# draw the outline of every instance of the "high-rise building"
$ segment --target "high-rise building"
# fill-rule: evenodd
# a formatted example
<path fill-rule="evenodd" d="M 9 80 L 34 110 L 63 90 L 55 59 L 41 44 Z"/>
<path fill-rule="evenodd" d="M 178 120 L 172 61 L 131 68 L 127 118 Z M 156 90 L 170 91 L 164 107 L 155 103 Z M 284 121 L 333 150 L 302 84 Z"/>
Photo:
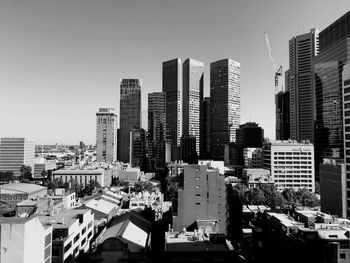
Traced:
<path fill-rule="evenodd" d="M 141 128 L 141 90 L 142 84 L 141 80 L 137 79 L 122 79 L 120 83 L 120 153 L 119 160 L 123 162 L 129 162 L 130 152 L 129 144 L 130 140 L 130 131 L 134 128 Z"/>
<path fill-rule="evenodd" d="M 285 87 L 284 91 L 281 91 L 276 94 L 276 140 L 286 140 L 290 139 L 290 96 L 289 87 L 290 77 L 289 70 L 288 70 L 286 71 L 285 72 Z"/>
<path fill-rule="evenodd" d="M 148 146 L 148 150 L 150 153 L 150 157 L 155 160 L 156 167 L 163 167 L 165 163 L 165 153 L 166 131 L 166 110 L 165 112 L 166 104 L 166 97 L 164 92 L 154 92 L 148 94 L 148 139 L 149 143 Z"/>
<path fill-rule="evenodd" d="M 182 135 L 182 67 L 181 60 L 178 58 L 171 60 L 162 63 L 162 90 L 166 96 L 166 138 L 171 144 L 171 159 L 175 160 L 179 158 L 178 152 L 177 150 L 180 145 L 180 139 Z"/>
<path fill-rule="evenodd" d="M 140 167 L 141 171 L 145 171 L 146 161 L 146 141 L 145 130 L 141 128 L 137 129 L 133 129 L 130 133 L 130 161 L 131 167 Z"/>
<path fill-rule="evenodd" d="M 196 137 L 196 149 L 198 156 L 200 153 L 200 119 L 201 115 L 200 112 L 203 99 L 204 70 L 204 65 L 202 62 L 189 58 L 184 61 L 183 66 L 183 109 L 182 121 L 183 135 L 186 136 L 192 136 Z"/>
<path fill-rule="evenodd" d="M 224 160 L 224 153 L 225 145 L 236 141 L 236 130 L 239 126 L 241 113 L 240 98 L 240 63 L 230 59 L 223 59 L 210 64 L 210 132 L 211 154 L 215 160 Z"/>
<path fill-rule="evenodd" d="M 269 169 L 274 180 L 276 188 L 281 191 L 287 188 L 293 188 L 297 190 L 301 188 L 305 188 L 313 192 L 315 191 L 315 178 L 314 155 L 314 146 L 311 142 L 300 143 L 290 140 L 288 141 L 277 141 L 265 143 L 263 149 L 263 165 L 265 169 Z"/>
<path fill-rule="evenodd" d="M 264 131 L 257 123 L 253 122 L 248 122 L 246 123 L 241 125 L 240 124 L 238 129 L 236 129 L 236 142 L 239 147 L 244 148 L 262 148 L 264 136 Z"/>
<path fill-rule="evenodd" d="M 200 133 L 200 156 L 202 159 L 206 159 L 210 158 L 210 97 L 205 97 L 203 100 L 200 115 L 201 113 Z"/>
<path fill-rule="evenodd" d="M 311 29 L 309 33 L 302 34 L 292 38 L 289 42 L 289 81 L 290 103 L 290 131 L 291 139 L 299 141 L 306 140 L 314 141 L 314 102 L 312 66 L 312 60 L 318 53 L 318 37 L 319 33 L 318 29 Z"/>
<path fill-rule="evenodd" d="M 198 156 L 196 150 L 196 138 L 195 136 L 183 135 L 181 138 L 181 145 L 180 158 L 183 162 L 188 163 L 195 164 L 193 163 L 198 163 Z"/>
<path fill-rule="evenodd" d="M 343 116 L 344 138 L 344 161 L 346 172 L 346 176 L 347 200 L 347 215 L 350 215 L 350 178 L 350 64 L 349 62 L 343 66 L 342 77 L 343 110 Z"/>
<path fill-rule="evenodd" d="M 14 138 L 9 137 L 5 138 L 1 138 L 0 151 L 0 171 L 7 172 L 12 172 L 16 176 L 21 176 L 20 168 L 24 165 L 32 167 L 32 172 L 34 172 L 35 152 L 35 144 L 33 140 L 25 138 Z"/>
<path fill-rule="evenodd" d="M 178 191 L 178 211 L 177 215 L 174 219 L 174 228 L 176 231 L 180 231 L 194 223 L 198 220 L 211 220 L 215 221 L 214 226 L 218 228 L 218 232 L 226 233 L 227 221 L 226 194 L 225 177 L 219 173 L 219 170 L 214 168 L 210 168 L 206 165 L 185 165 L 183 173 L 184 175 L 184 188 Z"/>
<path fill-rule="evenodd" d="M 333 215 L 337 215 L 338 217 L 347 218 L 347 212 L 346 175 L 346 171 L 344 163 L 338 163 L 332 159 L 324 159 L 324 162 L 320 166 L 320 185 L 321 205 L 321 211 Z"/>
<path fill-rule="evenodd" d="M 98 162 L 113 162 L 117 160 L 117 116 L 113 108 L 100 108 L 96 115 L 96 158 Z"/>
<path fill-rule="evenodd" d="M 313 59 L 314 73 L 315 107 L 316 112 L 315 127 L 315 138 L 316 168 L 323 160 L 323 158 L 329 158 L 342 159 L 344 152 L 343 121 L 343 105 L 342 88 L 343 82 L 342 75 L 343 67 L 350 59 L 350 11 L 344 15 L 325 29 L 319 33 L 319 54 Z"/>

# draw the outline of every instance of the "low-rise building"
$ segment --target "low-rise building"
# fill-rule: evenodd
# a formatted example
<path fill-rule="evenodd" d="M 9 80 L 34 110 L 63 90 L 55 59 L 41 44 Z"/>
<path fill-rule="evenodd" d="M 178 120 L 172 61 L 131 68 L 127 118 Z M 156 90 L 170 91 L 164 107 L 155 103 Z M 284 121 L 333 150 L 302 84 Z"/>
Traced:
<path fill-rule="evenodd" d="M 18 203 L 28 199 L 35 199 L 43 197 L 47 195 L 47 187 L 42 186 L 40 185 L 28 183 L 8 183 L 10 184 L 6 184 L 0 185 L 0 200 L 14 206 Z"/>
<path fill-rule="evenodd" d="M 258 187 L 261 185 L 272 185 L 274 184 L 274 180 L 271 174 L 270 170 L 266 169 L 260 169 L 256 168 L 258 169 L 243 169 L 243 178 L 247 183 L 249 188 Z"/>
<path fill-rule="evenodd" d="M 52 226 L 52 263 L 59 263 L 74 262 L 74 259 L 82 252 L 87 252 L 90 247 L 90 242 L 94 235 L 94 216 L 91 212 L 91 210 L 83 209 L 77 210 L 66 210 L 51 214 L 45 215 L 39 215 L 40 222 L 45 226 Z"/>
<path fill-rule="evenodd" d="M 52 170 L 56 169 L 56 160 L 47 160 L 44 158 L 36 158 L 35 161 L 34 165 L 33 178 L 41 178 L 44 176 L 42 175 L 43 171 L 49 172 L 47 171 L 54 171 Z"/>
<path fill-rule="evenodd" d="M 135 184 L 136 182 L 140 180 L 142 172 L 141 172 L 140 168 L 136 167 L 133 168 L 129 167 L 128 168 L 121 170 L 119 174 L 119 180 L 122 181 L 127 181 L 131 183 L 131 184 Z"/>
<path fill-rule="evenodd" d="M 95 181 L 99 183 L 102 187 L 110 186 L 112 178 L 114 174 L 114 170 L 112 169 L 106 169 L 99 168 L 95 169 L 64 169 L 55 171 L 51 174 L 53 179 L 59 179 L 63 181 L 61 182 L 67 182 L 74 181 L 85 186 L 91 182 L 91 181 Z"/>
<path fill-rule="evenodd" d="M 30 263 L 34 262 L 41 263 L 51 263 L 51 255 L 52 233 L 52 226 L 42 224 L 37 217 L 29 218 L 14 218 L 0 217 L 0 243 L 1 245 L 0 262 L 25 263 Z"/>

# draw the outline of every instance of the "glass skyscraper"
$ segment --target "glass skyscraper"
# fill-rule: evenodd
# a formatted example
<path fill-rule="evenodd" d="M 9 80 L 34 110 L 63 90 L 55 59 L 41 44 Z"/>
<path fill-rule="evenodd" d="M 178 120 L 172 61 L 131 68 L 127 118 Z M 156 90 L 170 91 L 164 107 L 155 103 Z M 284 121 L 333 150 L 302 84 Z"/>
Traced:
<path fill-rule="evenodd" d="M 121 156 L 118 156 L 119 160 L 123 162 L 130 162 L 130 133 L 133 128 L 141 128 L 141 90 L 142 84 L 141 80 L 137 79 L 122 79 L 120 83 L 120 142 L 118 145 L 120 148 L 119 152 Z"/>
<path fill-rule="evenodd" d="M 241 114 L 240 95 L 240 63 L 230 59 L 223 59 L 210 64 L 210 120 L 211 118 L 210 127 L 211 156 L 216 160 L 224 160 L 224 153 L 225 145 L 236 141 L 236 129 L 239 128 Z"/>

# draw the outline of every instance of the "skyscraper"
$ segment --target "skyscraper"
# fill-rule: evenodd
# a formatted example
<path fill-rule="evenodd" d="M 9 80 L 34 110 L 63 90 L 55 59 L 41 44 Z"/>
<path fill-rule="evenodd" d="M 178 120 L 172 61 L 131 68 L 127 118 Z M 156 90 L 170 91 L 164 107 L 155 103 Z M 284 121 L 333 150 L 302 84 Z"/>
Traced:
<path fill-rule="evenodd" d="M 289 80 L 290 102 L 290 131 L 291 139 L 299 141 L 306 140 L 314 141 L 314 108 L 313 104 L 314 98 L 313 87 L 312 64 L 312 60 L 318 53 L 318 37 L 319 33 L 318 29 L 311 29 L 309 33 L 302 34 L 292 38 L 289 42 Z"/>
<path fill-rule="evenodd" d="M 157 167 L 163 167 L 165 163 L 165 152 L 166 130 L 166 110 L 165 112 L 166 104 L 166 97 L 164 92 L 154 92 L 148 94 L 148 127 L 149 151 L 151 156 L 155 161 Z"/>
<path fill-rule="evenodd" d="M 276 94 L 276 108 L 277 106 L 276 113 L 276 139 L 279 140 L 286 140 L 290 139 L 290 96 L 289 87 L 290 77 L 289 70 L 288 70 L 286 71 L 285 72 L 285 87 L 284 91 L 281 91 Z"/>
<path fill-rule="evenodd" d="M 241 113 L 240 100 L 240 63 L 230 59 L 223 59 L 210 64 L 210 106 L 211 110 L 210 132 L 211 154 L 214 159 L 219 160 L 224 160 L 224 154 L 225 144 L 229 144 L 229 142 L 235 142 L 236 138 L 236 130 L 239 126 Z"/>
<path fill-rule="evenodd" d="M 20 169 L 22 165 L 30 166 L 32 168 L 32 172 L 34 172 L 35 152 L 35 145 L 34 141 L 27 138 L 13 138 L 10 137 L 6 138 L 1 138 L 0 151 L 0 171 L 7 172 L 13 172 L 16 177 L 21 175 Z"/>
<path fill-rule="evenodd" d="M 346 180 L 347 198 L 347 215 L 350 216 L 350 194 L 349 196 L 350 190 L 350 64 L 349 62 L 343 66 L 342 78 L 343 102 L 343 116 L 344 138 L 344 160 L 346 176 Z"/>
<path fill-rule="evenodd" d="M 111 108 L 100 108 L 96 115 L 96 158 L 98 162 L 112 162 L 117 160 L 117 116 L 115 112 L 115 109 Z"/>
<path fill-rule="evenodd" d="M 210 97 L 205 97 L 203 100 L 201 108 L 201 113 L 200 111 L 201 116 L 200 121 L 201 119 L 200 128 L 200 157 L 205 159 L 210 158 Z"/>
<path fill-rule="evenodd" d="M 141 80 L 137 79 L 122 79 L 120 83 L 120 153 L 119 160 L 123 162 L 129 162 L 130 150 L 129 146 L 130 138 L 130 131 L 134 128 L 141 128 L 141 88 L 142 84 Z"/>
<path fill-rule="evenodd" d="M 204 65 L 202 62 L 189 58 L 184 61 L 183 66 L 183 113 L 182 120 L 183 136 L 192 136 L 196 137 L 196 149 L 198 156 L 200 153 L 200 109 L 202 104 L 203 98 L 204 69 Z"/>
<path fill-rule="evenodd" d="M 344 64 L 348 63 L 350 59 L 350 12 L 348 12 L 325 29 L 320 32 L 319 37 L 319 54 L 313 59 L 314 71 L 314 81 L 316 118 L 315 123 L 315 138 L 316 170 L 324 158 L 329 158 L 342 159 L 344 154 L 343 119 L 343 109 L 342 86 L 343 86 L 342 73 Z"/>
<path fill-rule="evenodd" d="M 166 98 L 166 138 L 171 144 L 171 159 L 174 160 L 179 158 L 178 146 L 180 146 L 180 139 L 182 135 L 182 67 L 181 60 L 178 58 L 171 60 L 162 63 L 162 90 L 165 94 Z"/>

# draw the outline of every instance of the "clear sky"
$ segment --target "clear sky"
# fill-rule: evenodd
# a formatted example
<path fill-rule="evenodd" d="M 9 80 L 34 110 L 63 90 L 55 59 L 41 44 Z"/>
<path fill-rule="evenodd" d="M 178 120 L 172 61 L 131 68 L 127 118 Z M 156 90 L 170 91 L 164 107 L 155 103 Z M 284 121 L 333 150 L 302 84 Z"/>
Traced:
<path fill-rule="evenodd" d="M 274 138 L 274 74 L 265 43 L 264 32 L 268 33 L 273 49 L 286 70 L 288 63 L 288 40 L 293 36 L 306 32 L 315 27 L 321 30 L 350 10 L 350 0 L 295 0 L 291 1 L 269 0 L 85 0 L 0 0 L 0 136 L 24 136 L 32 138 L 39 144 L 53 143 L 78 144 L 80 140 L 90 144 L 95 143 L 95 113 L 99 107 L 115 107 L 119 113 L 119 79 L 124 78 L 141 78 L 143 82 L 142 99 L 143 109 L 147 109 L 147 93 L 161 90 L 161 62 L 178 57 L 183 59 L 190 57 L 205 62 L 205 95 L 209 97 L 209 62 L 224 58 L 231 58 L 241 63 L 241 122 L 254 121 L 264 127 L 266 137 Z"/>

